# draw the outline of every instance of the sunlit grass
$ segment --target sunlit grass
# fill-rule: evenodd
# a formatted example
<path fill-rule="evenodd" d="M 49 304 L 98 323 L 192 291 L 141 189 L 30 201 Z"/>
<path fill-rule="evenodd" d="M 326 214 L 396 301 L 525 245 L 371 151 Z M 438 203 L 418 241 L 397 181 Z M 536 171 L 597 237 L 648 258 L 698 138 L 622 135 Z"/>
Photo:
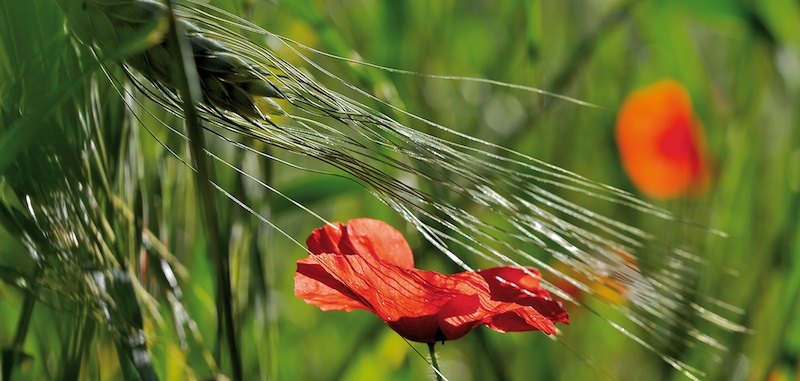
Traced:
<path fill-rule="evenodd" d="M 797 4 L 770 1 L 747 7 L 716 1 L 693 5 L 689 2 L 600 4 L 412 2 L 400 3 L 291 1 L 282 3 L 219 1 L 213 3 L 269 31 L 325 52 L 426 75 L 409 75 L 332 59 L 256 30 L 234 29 L 291 63 L 314 73 L 314 79 L 392 117 L 405 126 L 469 146 L 480 146 L 464 136 L 482 139 L 638 195 L 622 169 L 613 138 L 616 110 L 630 91 L 663 78 L 675 78 L 688 88 L 695 108 L 706 129 L 712 168 L 712 186 L 704 197 L 655 204 L 688 222 L 656 218 L 651 214 L 545 183 L 542 188 L 567 201 L 655 235 L 657 239 L 634 253 L 643 272 L 660 280 L 678 274 L 681 281 L 698 283 L 682 295 L 748 328 L 748 333 L 730 333 L 688 311 L 675 311 L 677 317 L 651 321 L 674 337 L 671 343 L 650 343 L 665 354 L 707 373 L 709 379 L 761 379 L 776 369 L 796 375 L 798 292 L 800 146 L 797 128 L 797 64 L 800 45 L 790 28 L 800 20 Z M 230 375 L 230 360 L 217 336 L 214 274 L 193 173 L 177 156 L 190 163 L 185 139 L 166 127 L 182 131 L 182 113 L 170 114 L 127 84 L 119 65 L 104 63 L 109 72 L 98 71 L 96 57 L 65 34 L 63 14 L 54 2 L 39 0 L 31 3 L 7 1 L 0 5 L 2 118 L 0 139 L 7 148 L 0 152 L 2 199 L 0 338 L 20 362 L 14 379 L 143 378 L 142 367 L 135 371 L 120 344 L 119 327 L 131 326 L 124 316 L 140 315 L 155 373 L 162 379 L 204 378 L 219 371 Z M 221 140 L 209 134 L 208 149 L 217 155 L 215 182 L 229 194 L 216 193 L 220 231 L 232 256 L 233 307 L 246 379 L 418 379 L 431 376 L 422 345 L 408 344 L 365 312 L 321 314 L 291 294 L 295 261 L 308 254 L 256 214 L 300 243 L 321 221 L 270 189 L 276 189 L 330 222 L 365 216 L 386 220 L 405 233 L 423 267 L 452 273 L 459 269 L 393 210 L 355 183 L 295 168 L 348 174 L 292 151 L 279 150 L 238 134 L 220 131 Z M 539 335 L 480 332 L 439 348 L 443 373 L 451 379 L 613 379 L 683 379 L 664 360 L 607 323 L 624 321 L 620 308 L 635 308 L 634 302 L 613 303 L 590 297 L 583 306 L 568 306 L 572 319 L 555 342 Z M 402 174 L 387 194 L 402 194 L 404 184 L 419 188 L 433 200 L 473 213 L 481 222 L 509 228 L 509 218 L 476 207 L 466 196 L 414 178 L 421 169 Z M 104 302 L 91 271 L 99 267 L 113 284 L 112 268 L 125 268 L 136 296 L 110 308 L 139 309 L 109 319 L 102 316 Z M 51 198 L 54 206 L 98 199 L 95 212 L 77 209 L 47 223 L 31 220 L 25 194 Z M 586 107 L 549 96 L 471 81 L 436 79 L 434 75 L 469 76 L 539 88 L 602 107 Z M 683 345 L 690 326 L 728 348 L 724 352 Z M 387 147 L 362 150 L 364 159 L 398 159 L 401 166 L 418 164 Z M 61 250 L 49 231 L 80 233 L 87 229 L 76 250 Z M 493 264 L 462 246 L 450 245 L 453 255 L 474 268 Z M 35 301 L 22 347 L 11 348 L 19 334 L 26 299 Z M 515 247 L 552 267 L 557 262 L 534 244 Z M 677 258 L 667 251 L 677 248 L 692 252 L 679 272 L 663 271 Z M 387 129 L 358 142 L 404 141 Z M 458 132 L 462 137 L 392 110 L 394 106 Z M 293 48 L 336 76 L 342 83 L 309 67 Z M 96 193 L 66 192 L 65 182 L 81 183 Z M 385 105 L 360 95 L 346 83 L 376 95 Z M 627 325 L 634 337 L 647 337 L 646 328 Z M 297 129 L 308 145 L 315 140 L 309 130 Z M 32 258 L 32 241 L 37 254 L 49 258 L 45 264 Z M 376 167 L 393 175 L 401 172 L 376 162 Z M 147 275 L 140 278 L 141 258 L 147 258 Z M 509 153 L 494 146 L 481 146 L 496 155 Z M 302 119 L 273 119 L 296 127 Z M 331 133 L 325 126 L 307 122 L 312 128 Z M 50 165 L 53 156 L 73 159 Z M 26 236 L 28 231 L 42 231 L 44 237 Z M 377 176 L 361 184 L 382 184 Z M 422 155 L 409 144 L 405 153 Z M 112 87 L 106 75 L 121 80 Z M 478 245 L 493 241 L 475 236 Z M 289 130 L 274 129 L 272 138 Z"/>

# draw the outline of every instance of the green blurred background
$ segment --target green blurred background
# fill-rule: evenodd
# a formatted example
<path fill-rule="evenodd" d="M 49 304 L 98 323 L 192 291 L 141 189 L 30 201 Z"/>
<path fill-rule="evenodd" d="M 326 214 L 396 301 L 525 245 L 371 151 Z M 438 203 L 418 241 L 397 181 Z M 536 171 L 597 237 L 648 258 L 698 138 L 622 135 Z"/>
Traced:
<path fill-rule="evenodd" d="M 626 208 L 578 195 L 569 199 L 602 214 L 657 233 L 664 242 L 688 242 L 709 264 L 699 279 L 698 292 L 743 309 L 727 317 L 752 329 L 748 334 L 714 333 L 729 350 L 714 359 L 690 348 L 679 354 L 682 360 L 707 372 L 709 380 L 800 380 L 800 134 L 800 2 L 788 0 L 624 1 L 397 1 L 231 0 L 210 2 L 273 32 L 324 52 L 418 73 L 476 77 L 540 88 L 602 106 L 595 109 L 534 93 L 468 81 L 448 80 L 377 70 L 305 52 L 312 60 L 349 82 L 396 106 L 456 130 L 507 147 L 613 186 L 636 192 L 621 167 L 614 140 L 615 112 L 630 91 L 668 77 L 678 80 L 690 91 L 695 110 L 704 127 L 714 167 L 712 189 L 702 197 L 655 203 L 702 226 L 728 233 L 723 239 L 702 228 L 644 217 Z M 307 255 L 304 250 L 226 199 L 220 198 L 221 222 L 233 256 L 234 299 L 246 379 L 309 380 L 429 380 L 432 373 L 424 358 L 425 345 L 406 342 L 374 316 L 364 311 L 324 313 L 292 296 L 295 261 Z M 215 371 L 210 362 L 216 330 L 213 281 L 190 172 L 143 129 L 138 134 L 142 202 L 151 209 L 147 224 L 175 256 L 185 304 L 197 327 L 183 351 L 171 319 L 170 303 L 162 295 L 163 284 L 146 275 L 141 284 L 155 297 L 155 310 L 143 312 L 155 370 L 164 380 L 205 378 Z M 571 323 L 556 342 L 537 332 L 501 334 L 482 328 L 461 339 L 438 347 L 443 373 L 451 380 L 634 380 L 685 379 L 660 359 L 589 312 L 570 305 Z M 398 215 L 353 183 L 296 170 L 229 147 L 228 159 L 333 222 L 366 216 L 386 220 L 403 231 L 414 249 L 419 268 L 454 271 L 445 257 L 429 247 Z M 25 47 L 31 56 L 46 57 L 50 49 L 69 49 L 55 42 L 66 39 L 62 11 L 48 0 L 33 0 L 29 6 L 3 1 L 3 77 L 5 85 L 21 73 L 38 70 L 36 65 L 16 66 L 12 57 Z M 61 373 L 77 319 L 69 302 L 55 303 L 44 295 L 34 309 L 17 379 L 52 379 Z M 321 222 L 272 193 L 222 166 L 218 182 L 300 242 Z M 21 273 L 31 277 L 33 267 L 14 232 L 3 231 L 0 241 L 3 281 L 0 285 L 0 344 L 8 348 L 14 337 L 25 292 L 12 281 Z M 128 379 L 108 341 L 112 334 L 100 325 L 93 328 L 81 365 L 83 379 Z M 273 38 L 241 32 L 298 66 L 306 65 Z M 179 139 L 153 122 L 151 131 L 173 148 L 184 149 Z M 21 89 L 0 85 L 5 93 L 59 90 L 50 82 Z M 109 111 L 123 106 L 112 92 L 102 100 Z M 274 151 L 275 155 L 314 168 L 315 162 Z M 317 77 L 326 87 L 347 92 L 335 79 Z M 696 321 L 699 331 L 717 332 L 710 323 Z M 46 173 L 31 173 L 31 182 L 47 182 Z M 371 106 L 389 113 L 388 107 L 372 102 Z M 158 116 L 170 118 L 147 102 Z M 121 115 L 105 116 L 120 124 Z M 0 130 L 7 138 L 9 123 Z"/>

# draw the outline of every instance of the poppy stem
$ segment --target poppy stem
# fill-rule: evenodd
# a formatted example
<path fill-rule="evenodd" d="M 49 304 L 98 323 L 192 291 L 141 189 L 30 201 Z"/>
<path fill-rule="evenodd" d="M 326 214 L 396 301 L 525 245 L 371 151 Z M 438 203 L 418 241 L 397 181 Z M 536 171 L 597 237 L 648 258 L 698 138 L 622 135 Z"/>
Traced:
<path fill-rule="evenodd" d="M 443 381 L 442 375 L 439 369 L 439 366 L 436 357 L 435 349 L 434 348 L 435 344 L 433 341 L 432 343 L 428 343 L 429 351 L 430 351 L 431 363 L 435 371 L 437 381 Z"/>

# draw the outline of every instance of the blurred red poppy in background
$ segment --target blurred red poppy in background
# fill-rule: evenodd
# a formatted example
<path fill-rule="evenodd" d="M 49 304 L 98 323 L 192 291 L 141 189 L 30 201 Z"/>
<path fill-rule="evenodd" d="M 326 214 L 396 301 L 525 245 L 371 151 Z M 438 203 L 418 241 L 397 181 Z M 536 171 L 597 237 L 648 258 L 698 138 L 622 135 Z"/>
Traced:
<path fill-rule="evenodd" d="M 611 277 L 597 275 L 590 277 L 559 261 L 553 266 L 555 270 L 563 274 L 565 276 L 554 276 L 551 282 L 558 288 L 579 302 L 585 302 L 587 294 L 592 295 L 611 304 L 618 305 L 624 303 L 627 299 L 629 291 L 625 284 Z M 586 292 L 563 277 L 567 276 L 575 281 L 579 282 L 585 286 Z"/>
<path fill-rule="evenodd" d="M 664 80 L 634 92 L 628 96 L 622 106 L 617 119 L 616 137 L 624 169 L 636 187 L 648 196 L 665 199 L 689 195 L 701 195 L 709 186 L 709 171 L 705 148 L 705 139 L 702 126 L 694 114 L 688 93 L 681 84 L 673 80 Z"/>
<path fill-rule="evenodd" d="M 555 322 L 568 323 L 568 316 L 561 303 L 552 299 L 547 291 L 539 286 L 539 272 L 532 268 L 500 267 L 477 271 L 468 271 L 450 275 L 415 269 L 411 249 L 402 234 L 384 222 L 367 218 L 350 220 L 346 225 L 337 222 L 314 230 L 306 243 L 312 255 L 299 261 L 295 279 L 295 295 L 325 311 L 363 309 L 376 314 L 393 329 L 408 340 L 430 343 L 458 339 L 481 324 L 500 332 L 540 330 L 548 334 L 556 334 Z"/>

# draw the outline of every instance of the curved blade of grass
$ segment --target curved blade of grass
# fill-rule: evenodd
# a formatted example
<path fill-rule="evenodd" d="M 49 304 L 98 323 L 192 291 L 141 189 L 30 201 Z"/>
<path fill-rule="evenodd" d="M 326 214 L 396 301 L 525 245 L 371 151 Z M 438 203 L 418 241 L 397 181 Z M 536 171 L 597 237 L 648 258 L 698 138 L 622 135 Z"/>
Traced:
<path fill-rule="evenodd" d="M 34 284 L 25 296 L 15 332 L 15 336 L 10 348 L 3 350 L 2 359 L 2 380 L 12 380 L 13 372 L 18 367 L 17 359 L 24 355 L 23 347 L 28 331 L 36 301 L 36 291 L 38 287 Z M 38 278 L 38 274 L 34 274 L 33 279 Z"/>
<path fill-rule="evenodd" d="M 216 206 L 211 188 L 213 177 L 212 169 L 205 154 L 205 140 L 196 109 L 196 105 L 200 98 L 200 82 L 194 62 L 191 58 L 190 48 L 184 35 L 185 31 L 179 31 L 173 12 L 172 1 L 166 1 L 170 12 L 169 22 L 170 26 L 170 39 L 174 57 L 180 61 L 176 63 L 179 89 L 183 100 L 183 108 L 193 163 L 196 170 L 196 185 L 199 189 L 203 205 L 202 210 L 210 251 L 215 260 L 217 276 L 217 312 L 219 321 L 218 335 L 224 338 L 231 358 L 232 376 L 233 380 L 238 381 L 243 379 L 241 360 L 237 343 L 233 314 L 229 254 L 224 248 L 221 241 Z"/>
<path fill-rule="evenodd" d="M 109 297 L 116 304 L 114 308 L 107 308 L 111 312 L 108 316 L 110 321 L 113 321 L 115 326 L 122 326 L 126 328 L 124 332 L 115 332 L 118 336 L 116 342 L 118 356 L 125 356 L 126 360 L 120 359 L 122 364 L 128 361 L 132 364 L 138 377 L 132 378 L 130 374 L 125 374 L 127 380 L 158 381 L 148 350 L 141 313 L 130 275 L 126 272 L 117 270 L 112 272 L 107 276 L 95 272 L 94 277 L 99 288 L 108 293 Z"/>

